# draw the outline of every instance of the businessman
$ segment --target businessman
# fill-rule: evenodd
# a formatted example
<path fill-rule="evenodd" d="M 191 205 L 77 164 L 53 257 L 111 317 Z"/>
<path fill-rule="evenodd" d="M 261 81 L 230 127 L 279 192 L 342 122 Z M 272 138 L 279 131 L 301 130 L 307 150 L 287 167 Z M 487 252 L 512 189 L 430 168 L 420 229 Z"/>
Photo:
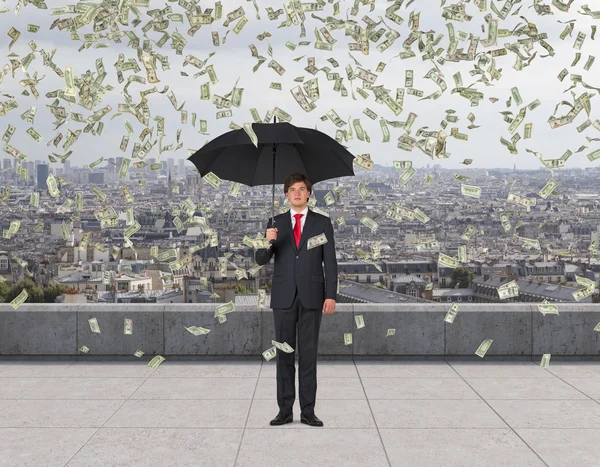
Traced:
<path fill-rule="evenodd" d="M 284 193 L 291 206 L 290 210 L 275 217 L 275 229 L 270 218 L 266 232 L 266 239 L 274 241 L 268 249 L 258 249 L 254 258 L 259 265 L 267 264 L 273 256 L 275 257 L 271 296 L 271 307 L 273 311 L 276 340 L 281 343 L 286 342 L 295 350 L 289 354 L 277 350 L 277 398 L 280 412 L 269 424 L 281 425 L 293 422 L 293 407 L 295 400 L 295 354 L 299 356 L 299 397 L 301 412 L 301 422 L 313 426 L 323 426 L 323 422 L 314 413 L 317 386 L 316 373 L 319 331 L 322 315 L 335 313 L 337 290 L 337 266 L 332 224 L 329 218 L 308 209 L 307 202 L 312 190 L 312 184 L 304 174 L 292 173 L 285 178 Z M 307 250 L 308 239 L 324 233 L 328 241 L 324 244 Z M 296 346 L 296 326 L 298 330 L 298 341 Z M 323 273 L 323 262 L 325 270 L 325 279 Z"/>

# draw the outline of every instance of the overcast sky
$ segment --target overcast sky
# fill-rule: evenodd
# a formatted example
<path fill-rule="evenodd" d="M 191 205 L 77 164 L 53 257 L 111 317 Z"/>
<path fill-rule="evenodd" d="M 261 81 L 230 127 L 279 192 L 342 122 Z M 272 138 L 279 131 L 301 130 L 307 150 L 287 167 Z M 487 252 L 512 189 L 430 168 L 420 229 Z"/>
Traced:
<path fill-rule="evenodd" d="M 567 167 L 583 167 L 589 164 L 585 155 L 600 146 L 597 142 L 588 143 L 585 137 L 600 137 L 600 133 L 591 126 L 580 135 L 575 128 L 587 119 L 583 111 L 572 124 L 552 131 L 546 121 L 561 100 L 573 101 L 570 93 L 563 93 L 571 84 L 568 75 L 561 84 L 556 75 L 565 67 L 593 86 L 600 86 L 600 62 L 587 71 L 582 68 L 600 44 L 600 31 L 595 41 L 591 40 L 591 25 L 600 21 L 577 13 L 582 4 L 594 5 L 593 1 L 575 0 L 567 14 L 552 7 L 554 15 L 538 16 L 530 6 L 531 0 L 523 0 L 520 13 L 500 22 L 499 28 L 511 29 L 523 21 L 519 15 L 536 24 L 539 32 L 545 32 L 556 53 L 555 57 L 539 58 L 547 53 L 537 42 L 533 49 L 539 53 L 528 68 L 514 71 L 515 54 L 496 58 L 496 67 L 502 69 L 502 79 L 489 88 L 479 82 L 473 87 L 486 95 L 478 107 L 471 107 L 468 100 L 450 92 L 455 85 L 452 75 L 460 70 L 465 87 L 476 81 L 468 72 L 473 69 L 473 62 L 447 63 L 442 67 L 448 89 L 438 100 L 418 101 L 417 97 L 406 95 L 403 113 L 396 117 L 385 105 L 376 104 L 372 93 L 366 101 L 355 92 L 357 100 L 353 100 L 344 68 L 348 64 L 355 65 L 348 55 L 348 42 L 354 42 L 343 30 L 331 31 L 337 41 L 331 53 L 314 49 L 314 28 L 325 24 L 306 15 L 306 38 L 299 38 L 300 26 L 276 29 L 285 17 L 269 22 L 265 7 L 282 8 L 282 1 L 258 0 L 261 19 L 257 19 L 253 2 L 223 0 L 223 19 L 199 30 L 194 37 L 187 36 L 188 23 L 170 23 L 169 31 L 179 30 L 189 41 L 182 55 L 176 55 L 169 41 L 160 49 L 153 47 L 158 53 L 169 56 L 171 70 L 163 72 L 158 62 L 159 91 L 167 84 L 188 112 L 188 122 L 185 126 L 165 95 L 156 93 L 148 96 L 152 114 L 150 126 L 156 128 L 155 116 L 162 115 L 166 122 L 163 146 L 174 143 L 177 129 L 182 128 L 183 148 L 176 152 L 163 153 L 160 160 L 188 158 L 187 148 L 198 149 L 206 141 L 226 132 L 231 121 L 241 125 L 252 120 L 249 108 L 256 108 L 261 118 L 276 105 L 291 114 L 294 125 L 319 129 L 333 137 L 337 128 L 333 123 L 318 118 L 334 108 L 342 119 L 358 118 L 372 139 L 370 144 L 352 140 L 349 149 L 354 154 L 369 153 L 375 162 L 390 166 L 393 160 L 412 160 L 416 168 L 436 163 L 448 168 L 457 168 L 464 158 L 473 158 L 472 168 L 512 167 L 515 162 L 522 169 L 540 167 L 539 161 L 526 148 L 542 153 L 545 159 L 558 158 L 568 149 L 575 152 L 583 143 L 590 148 L 569 158 Z M 22 33 L 12 50 L 22 59 L 29 51 L 28 41 L 35 40 L 39 49 L 56 50 L 53 61 L 62 69 L 71 65 L 76 75 L 95 70 L 95 59 L 102 56 L 108 76 L 103 83 L 116 87 L 95 110 L 109 104 L 114 110 L 101 121 L 106 123 L 101 137 L 83 133 L 72 149 L 71 164 L 81 166 L 102 157 L 130 156 L 133 145 L 144 127 L 130 113 L 110 120 L 123 100 L 114 65 L 120 52 L 127 58 L 136 58 L 136 52 L 127 46 L 127 37 L 119 44 L 111 43 L 110 48 L 77 51 L 82 42 L 71 41 L 69 30 L 48 29 L 55 17 L 30 5 L 21 9 L 19 17 L 12 14 L 17 0 L 0 3 L 11 11 L 0 16 L 4 63 L 8 62 L 8 30 L 12 25 Z M 409 33 L 408 24 L 410 11 L 420 12 L 420 30 L 445 34 L 438 47 L 448 48 L 447 30 L 438 0 L 417 0 L 395 12 L 405 19 L 400 27 L 385 18 L 385 9 L 392 3 L 377 0 L 374 12 L 362 4 L 358 15 L 351 18 L 363 25 L 364 14 L 377 21 L 379 16 L 402 34 L 395 44 L 381 55 L 372 42 L 369 56 L 353 51 L 354 57 L 366 68 L 374 72 L 381 60 L 388 65 L 375 82 L 391 89 L 393 97 L 397 87 L 404 87 L 405 69 L 414 69 L 414 87 L 428 95 L 439 89 L 435 82 L 422 78 L 434 64 L 422 61 L 416 42 L 412 47 L 417 57 L 407 60 L 395 59 Z M 47 148 L 46 143 L 60 131 L 81 129 L 86 125 L 72 122 L 54 132 L 53 117 L 45 106 L 53 101 L 43 96 L 49 91 L 65 88 L 65 83 L 49 68 L 44 66 L 38 53 L 28 72 L 46 76 L 38 87 L 40 98 L 22 96 L 18 81 L 25 78 L 23 71 L 18 70 L 14 79 L 8 73 L 0 87 L 1 92 L 15 95 L 20 107 L 0 119 L 2 135 L 9 123 L 18 129 L 10 144 L 18 148 L 32 160 L 46 160 L 51 151 L 63 155 L 63 148 Z M 372 120 L 362 113 L 367 107 L 385 119 L 405 121 L 409 112 L 418 114 L 410 135 L 423 126 L 438 131 L 446 109 L 456 109 L 460 122 L 448 125 L 447 133 L 453 125 L 470 136 L 468 142 L 448 138 L 449 159 L 433 161 L 417 149 L 410 153 L 397 149 L 397 140 L 405 131 L 391 128 L 391 141 L 383 145 L 379 119 Z M 306 80 L 314 77 L 303 69 L 311 56 L 316 57 L 316 67 L 331 66 L 326 60 L 332 56 L 341 64 L 337 69 L 349 93 L 347 99 L 333 91 L 334 81 L 327 81 L 324 73 L 318 73 L 321 97 L 313 111 L 305 114 L 288 91 L 296 85 L 294 78 L 304 76 Z M 233 118 L 215 119 L 217 110 L 211 101 L 200 101 L 200 85 L 210 80 L 207 74 L 193 80 L 194 66 L 182 67 L 184 57 L 189 53 L 204 61 L 210 52 L 217 52 L 208 63 L 214 65 L 219 82 L 211 87 L 211 94 L 224 95 L 231 91 L 236 80 L 245 89 L 241 106 L 233 109 Z M 519 155 L 512 155 L 500 143 L 500 135 L 509 140 L 511 135 L 500 111 L 509 110 L 516 114 L 520 108 L 514 104 L 507 110 L 506 103 L 512 86 L 518 86 L 524 106 L 538 98 L 542 105 L 528 113 L 524 123 L 533 122 L 533 138 L 518 142 Z M 222 25 L 226 14 L 242 5 L 249 22 L 239 35 L 230 32 L 225 45 L 213 47 L 211 31 L 217 30 L 222 40 L 227 28 Z M 488 34 L 481 31 L 484 16 L 473 3 L 466 3 L 467 14 L 474 16 L 470 22 L 453 22 L 456 32 L 463 31 L 485 38 Z M 29 125 L 18 117 L 32 105 L 39 107 L 34 127 L 45 139 L 37 145 L 25 132 Z M 118 150 L 126 118 L 135 128 L 126 154 Z M 208 121 L 209 136 L 200 135 L 191 125 L 192 111 Z M 579 31 L 587 34 L 579 63 L 570 69 L 576 50 L 572 47 Z M 267 40 L 273 47 L 273 57 L 287 70 L 282 77 L 268 67 Z M 251 70 L 257 61 L 251 54 L 248 44 L 254 44 L 267 60 L 254 75 Z M 572 35 L 561 42 L 559 36 L 565 25 L 560 22 L 577 19 Z M 132 83 L 128 89 L 136 104 L 140 101 L 139 91 L 155 86 Z M 151 8 L 172 7 L 174 13 L 184 13 L 183 9 L 173 2 L 151 1 Z M 517 41 L 517 37 L 499 38 L 497 45 L 488 48 L 478 47 L 478 52 L 492 50 Z M 296 44 L 304 39 L 312 45 L 291 51 L 284 46 L 288 40 Z M 336 17 L 343 20 L 354 2 L 341 0 L 341 14 Z M 472 111 L 480 128 L 468 131 L 467 114 Z M 591 121 L 598 119 L 599 96 L 592 99 Z M 142 8 L 142 21 L 135 33 L 143 40 L 141 28 L 150 18 Z M 324 11 L 316 13 L 323 18 L 333 14 L 333 5 L 327 4 Z M 35 34 L 27 33 L 27 24 L 37 24 L 42 28 Z M 268 30 L 273 36 L 260 42 L 255 36 Z M 91 113 L 75 104 L 69 109 L 87 116 Z M 283 91 L 268 89 L 271 82 L 282 82 Z M 54 0 L 46 0 L 49 8 L 68 5 Z M 148 37 L 157 42 L 163 34 L 150 31 Z M 555 116 L 564 115 L 569 109 L 562 105 Z M 213 2 L 200 1 L 202 8 L 213 7 Z M 147 157 L 159 157 L 156 146 Z M 93 33 L 91 25 L 78 33 Z M 579 85 L 575 90 L 578 95 L 587 90 Z M 494 105 L 487 99 L 492 96 L 500 99 Z M 139 76 L 147 77 L 142 63 Z M 292 59 L 302 55 L 307 56 L 296 63 Z M 458 47 L 468 48 L 468 42 L 461 42 Z M 180 76 L 180 71 L 188 72 L 189 77 Z M 360 86 L 361 80 L 354 80 L 354 86 Z"/>

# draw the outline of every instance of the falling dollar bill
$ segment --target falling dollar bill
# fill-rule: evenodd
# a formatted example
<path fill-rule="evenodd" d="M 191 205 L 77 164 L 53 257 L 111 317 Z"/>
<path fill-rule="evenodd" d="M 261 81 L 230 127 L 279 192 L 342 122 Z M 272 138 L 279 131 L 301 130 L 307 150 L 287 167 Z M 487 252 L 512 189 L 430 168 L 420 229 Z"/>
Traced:
<path fill-rule="evenodd" d="M 276 347 L 274 346 L 266 350 L 262 353 L 263 358 L 267 361 L 269 361 L 275 357 L 276 355 Z"/>
<path fill-rule="evenodd" d="M 493 341 L 492 339 L 485 339 L 479 346 L 475 354 L 480 357 L 483 358 L 487 352 Z"/>
<path fill-rule="evenodd" d="M 25 302 L 29 296 L 29 295 L 26 289 L 22 289 L 22 290 L 17 297 L 10 302 L 10 304 L 15 310 Z"/>
<path fill-rule="evenodd" d="M 352 333 L 344 333 L 343 338 L 344 336 L 344 345 L 351 345 L 352 343 Z"/>
<path fill-rule="evenodd" d="M 545 298 L 542 303 L 538 304 L 538 310 L 544 315 L 548 314 L 559 315 L 558 307 L 554 304 L 550 304 Z"/>
<path fill-rule="evenodd" d="M 156 370 L 161 363 L 166 360 L 165 358 L 160 355 L 157 355 L 151 359 L 147 366 L 153 370 Z"/>
<path fill-rule="evenodd" d="M 551 356 L 551 354 L 543 354 L 541 361 L 540 366 L 542 369 L 546 369 L 548 368 Z"/>
<path fill-rule="evenodd" d="M 461 306 L 456 303 L 453 303 L 451 307 L 447 313 L 444 319 L 445 322 L 449 323 L 453 323 L 454 320 Z"/>
<path fill-rule="evenodd" d="M 88 319 L 88 321 L 91 331 L 95 333 L 101 333 L 97 319 L 95 317 L 93 318 Z"/>
<path fill-rule="evenodd" d="M 310 238 L 309 237 L 307 244 L 307 250 L 320 246 L 328 242 L 325 234 L 323 233 L 322 233 L 318 235 Z"/>
<path fill-rule="evenodd" d="M 206 328 L 196 326 L 192 326 L 190 327 L 185 327 L 186 330 L 195 336 L 204 335 L 208 334 L 211 330 Z"/>
<path fill-rule="evenodd" d="M 358 329 L 365 327 L 365 325 L 364 320 L 362 315 L 357 315 L 356 317 L 355 315 L 355 320 L 357 328 Z"/>
<path fill-rule="evenodd" d="M 290 353 L 294 352 L 294 350 L 287 342 L 281 343 L 278 342 L 274 340 L 272 340 L 272 344 L 278 349 L 286 353 Z"/>

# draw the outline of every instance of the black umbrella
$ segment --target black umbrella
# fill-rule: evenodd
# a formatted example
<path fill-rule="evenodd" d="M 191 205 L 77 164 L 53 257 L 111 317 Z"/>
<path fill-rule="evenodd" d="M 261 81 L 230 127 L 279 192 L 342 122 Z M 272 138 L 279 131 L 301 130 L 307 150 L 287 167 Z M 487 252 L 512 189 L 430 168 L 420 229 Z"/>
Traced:
<path fill-rule="evenodd" d="M 251 186 L 272 184 L 272 210 L 273 226 L 275 225 L 274 214 L 275 183 L 282 184 L 289 173 L 296 172 L 305 174 L 313 184 L 319 181 L 344 176 L 353 176 L 353 155 L 333 138 L 317 130 L 297 127 L 289 123 L 253 123 L 252 128 L 258 139 L 258 148 L 254 145 L 244 129 L 234 130 L 219 136 L 205 145 L 188 158 L 196 167 L 202 177 L 211 171 L 220 178 Z"/>

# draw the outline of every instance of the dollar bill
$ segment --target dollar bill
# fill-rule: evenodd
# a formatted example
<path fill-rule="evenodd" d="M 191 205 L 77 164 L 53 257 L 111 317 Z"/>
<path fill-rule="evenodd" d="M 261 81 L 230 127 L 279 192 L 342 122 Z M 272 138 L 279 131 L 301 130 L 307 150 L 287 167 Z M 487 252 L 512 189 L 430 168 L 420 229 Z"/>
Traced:
<path fill-rule="evenodd" d="M 540 366 L 542 369 L 547 369 L 549 366 L 551 355 L 552 354 L 543 354 L 541 361 Z"/>
<path fill-rule="evenodd" d="M 17 297 L 14 298 L 10 303 L 10 304 L 15 310 L 25 302 L 29 296 L 28 291 L 24 288 L 23 288 Z"/>
<path fill-rule="evenodd" d="M 93 318 L 88 319 L 88 321 L 90 328 L 93 333 L 99 333 L 101 332 L 100 329 L 97 319 L 95 317 Z"/>
<path fill-rule="evenodd" d="M 276 348 L 277 347 L 273 346 L 272 347 L 266 350 L 262 353 L 263 358 L 267 361 L 269 361 L 275 357 L 276 355 Z"/>
<path fill-rule="evenodd" d="M 483 358 L 487 352 L 493 341 L 492 339 L 486 339 L 482 341 L 482 342 L 479 346 L 475 354 L 480 357 Z"/>
<path fill-rule="evenodd" d="M 310 238 L 309 237 L 307 244 L 307 250 L 309 250 L 318 246 L 320 246 L 328 242 L 328 241 L 325 234 L 323 233 L 322 233 L 318 235 Z"/>
<path fill-rule="evenodd" d="M 444 321 L 451 324 L 454 320 L 460 308 L 460 305 L 456 303 L 453 303 L 451 307 L 447 313 L 444 319 Z"/>
<path fill-rule="evenodd" d="M 153 370 L 156 370 L 161 363 L 167 359 L 161 355 L 157 355 L 151 359 L 147 365 L 147 366 Z"/>
<path fill-rule="evenodd" d="M 355 322 L 358 330 L 365 327 L 364 319 L 362 315 L 358 315 L 356 316 L 355 317 Z"/>
<path fill-rule="evenodd" d="M 352 338 L 352 333 L 344 333 L 343 335 L 344 341 L 344 345 L 351 345 L 353 341 Z"/>
<path fill-rule="evenodd" d="M 290 353 L 294 352 L 294 350 L 287 342 L 281 343 L 278 342 L 274 340 L 272 340 L 272 345 L 273 345 L 278 349 L 286 353 Z"/>

